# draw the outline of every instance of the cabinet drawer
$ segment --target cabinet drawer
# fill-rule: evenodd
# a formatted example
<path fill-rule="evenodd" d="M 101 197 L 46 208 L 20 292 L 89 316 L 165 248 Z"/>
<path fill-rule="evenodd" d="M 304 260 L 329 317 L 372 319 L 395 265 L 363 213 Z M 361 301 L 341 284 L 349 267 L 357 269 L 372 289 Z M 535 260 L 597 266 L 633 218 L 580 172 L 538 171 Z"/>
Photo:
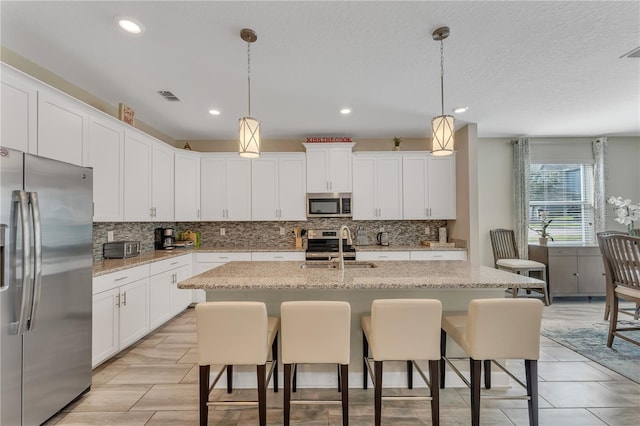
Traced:
<path fill-rule="evenodd" d="M 149 275 L 151 276 L 184 266 L 191 265 L 191 254 L 186 254 L 184 255 L 151 263 L 150 266 L 150 271 Z"/>
<path fill-rule="evenodd" d="M 251 252 L 251 260 L 254 261 L 305 261 L 305 252 Z"/>
<path fill-rule="evenodd" d="M 601 256 L 601 253 L 599 247 L 583 247 L 578 249 L 578 255 L 581 256 Z"/>
<path fill-rule="evenodd" d="M 356 251 L 356 260 L 361 261 L 387 260 L 404 261 L 410 260 L 410 252 L 406 251 L 390 252 L 360 252 Z"/>
<path fill-rule="evenodd" d="M 575 247 L 549 247 L 548 249 L 548 253 L 549 257 L 554 256 L 576 256 L 578 251 L 579 250 Z"/>
<path fill-rule="evenodd" d="M 218 252 L 216 253 L 196 253 L 196 262 L 200 263 L 211 262 L 218 262 L 241 261 L 251 261 L 251 252 Z"/>
<path fill-rule="evenodd" d="M 466 255 L 466 251 L 461 250 L 459 251 L 452 251 L 449 250 L 445 251 L 411 251 L 411 260 L 467 260 Z"/>
<path fill-rule="evenodd" d="M 143 266 L 134 267 L 124 270 L 96 277 L 93 278 L 93 295 L 142 279 L 148 278 L 149 274 L 149 265 L 141 265 Z"/>

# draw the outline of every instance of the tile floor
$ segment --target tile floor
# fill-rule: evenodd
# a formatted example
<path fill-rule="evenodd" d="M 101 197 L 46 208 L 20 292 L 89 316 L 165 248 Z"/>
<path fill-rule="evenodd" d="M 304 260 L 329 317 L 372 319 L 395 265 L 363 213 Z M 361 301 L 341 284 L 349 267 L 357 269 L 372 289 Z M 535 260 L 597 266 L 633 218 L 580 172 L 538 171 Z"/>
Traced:
<path fill-rule="evenodd" d="M 195 323 L 194 310 L 188 309 L 152 334 L 94 370 L 92 390 L 69 405 L 45 424 L 52 425 L 194 425 L 198 422 L 198 400 Z M 540 425 L 640 425 L 640 385 L 613 372 L 548 339 L 543 337 L 539 365 Z M 526 402 L 510 400 L 482 400 L 481 423 L 485 425 L 528 425 Z M 428 402 L 384 401 L 383 406 L 383 425 L 431 425 Z M 469 397 L 467 388 L 446 388 L 441 392 L 441 425 L 470 425 Z M 602 316 L 603 302 L 565 301 L 556 299 L 554 304 L 545 308 L 544 321 L 570 320 L 577 321 Z M 341 425 L 340 405 L 295 405 L 292 409 L 292 423 L 303 425 Z M 257 425 L 257 408 L 215 407 L 210 409 L 210 425 Z M 350 425 L 373 425 L 372 390 L 350 389 Z M 282 391 L 276 394 L 268 392 L 268 424 L 282 425 Z M 234 390 L 233 398 L 244 399 L 256 397 L 252 390 Z M 303 397 L 312 398 L 335 392 L 331 390 L 316 391 L 302 390 Z M 512 366 L 519 376 L 523 376 L 523 370 L 518 364 Z M 640 360 L 632 360 L 629 368 L 639 368 Z M 497 389 L 496 393 L 509 394 L 512 390 Z M 220 397 L 227 398 L 226 394 L 216 391 Z"/>

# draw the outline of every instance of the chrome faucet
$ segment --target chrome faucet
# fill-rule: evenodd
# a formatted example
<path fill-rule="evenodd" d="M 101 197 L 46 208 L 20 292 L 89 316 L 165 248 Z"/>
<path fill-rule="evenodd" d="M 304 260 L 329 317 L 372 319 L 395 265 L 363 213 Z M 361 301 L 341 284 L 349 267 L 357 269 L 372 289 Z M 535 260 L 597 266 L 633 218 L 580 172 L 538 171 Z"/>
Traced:
<path fill-rule="evenodd" d="M 351 241 L 352 239 L 350 229 L 348 226 L 344 225 L 340 227 L 339 234 L 339 261 L 340 259 L 339 269 L 344 270 L 344 263 L 343 242 L 343 232 L 346 231 L 347 235 L 347 241 Z"/>

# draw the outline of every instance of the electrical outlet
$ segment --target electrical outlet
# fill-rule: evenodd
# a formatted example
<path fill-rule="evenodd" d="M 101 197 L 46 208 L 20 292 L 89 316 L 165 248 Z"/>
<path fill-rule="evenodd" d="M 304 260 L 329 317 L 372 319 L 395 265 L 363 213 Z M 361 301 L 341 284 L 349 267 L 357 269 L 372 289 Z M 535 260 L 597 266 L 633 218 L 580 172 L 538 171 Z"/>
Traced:
<path fill-rule="evenodd" d="M 429 227 L 425 227 L 424 230 L 425 235 L 427 235 L 431 232 L 430 231 Z"/>
<path fill-rule="evenodd" d="M 221 236 L 225 236 L 226 235 L 226 231 L 225 228 L 220 228 L 220 234 Z"/>
<path fill-rule="evenodd" d="M 114 231 L 108 231 L 107 234 L 107 242 L 111 242 L 114 241 Z"/>
<path fill-rule="evenodd" d="M 285 229 L 284 227 L 280 227 L 280 235 L 285 235 Z"/>
<path fill-rule="evenodd" d="M 381 226 L 379 232 L 385 232 L 384 226 Z"/>

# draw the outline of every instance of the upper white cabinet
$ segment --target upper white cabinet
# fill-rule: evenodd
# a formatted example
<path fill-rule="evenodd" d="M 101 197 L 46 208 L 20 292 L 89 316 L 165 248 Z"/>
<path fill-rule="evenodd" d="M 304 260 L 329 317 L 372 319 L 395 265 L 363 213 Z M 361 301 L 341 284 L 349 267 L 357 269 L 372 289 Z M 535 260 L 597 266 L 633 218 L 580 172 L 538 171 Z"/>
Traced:
<path fill-rule="evenodd" d="M 214 221 L 251 220 L 251 160 L 240 157 L 236 154 L 203 154 L 201 161 L 201 171 L 200 175 L 201 183 L 201 220 Z"/>
<path fill-rule="evenodd" d="M 173 148 L 161 141 L 154 140 L 152 152 L 152 165 L 151 188 L 152 194 L 151 198 L 152 206 L 152 221 L 174 221 L 174 153 Z"/>
<path fill-rule="evenodd" d="M 306 150 L 306 160 L 307 192 L 313 193 L 324 192 L 352 192 L 352 149 L 355 143 L 304 143 Z"/>
<path fill-rule="evenodd" d="M 449 156 L 432 156 L 428 153 L 403 154 L 403 193 L 404 219 L 456 219 L 456 191 L 455 168 L 455 155 Z"/>
<path fill-rule="evenodd" d="M 114 120 L 89 116 L 89 166 L 93 168 L 93 181 L 94 221 L 122 221 L 124 216 L 124 201 L 123 197 L 124 189 L 124 131 L 122 125 Z"/>
<path fill-rule="evenodd" d="M 128 128 L 125 132 L 124 179 L 124 221 L 149 221 L 153 218 L 153 213 L 151 201 L 151 190 L 152 162 L 153 140 L 144 134 Z"/>
<path fill-rule="evenodd" d="M 43 88 L 38 91 L 38 155 L 73 164 L 80 165 L 88 165 L 88 116 L 87 109 L 79 102 L 65 95 L 56 92 L 52 89 Z"/>
<path fill-rule="evenodd" d="M 10 67 L 2 64 L 1 68 L 1 75 L 0 96 L 1 100 L 0 113 L 0 146 L 15 149 L 37 155 L 37 88 L 33 80 Z"/>
<path fill-rule="evenodd" d="M 176 221 L 196 221 L 200 220 L 200 154 L 185 151 L 175 152 L 174 162 L 175 170 L 175 208 L 174 212 Z"/>
<path fill-rule="evenodd" d="M 379 220 L 402 219 L 402 156 L 384 153 L 355 153 L 353 157 L 353 220 Z"/>
<path fill-rule="evenodd" d="M 306 220 L 305 200 L 306 195 L 305 166 L 305 156 L 301 153 L 281 153 L 277 154 L 263 153 L 260 158 L 252 160 L 252 219 L 265 221 L 270 220 Z"/>

